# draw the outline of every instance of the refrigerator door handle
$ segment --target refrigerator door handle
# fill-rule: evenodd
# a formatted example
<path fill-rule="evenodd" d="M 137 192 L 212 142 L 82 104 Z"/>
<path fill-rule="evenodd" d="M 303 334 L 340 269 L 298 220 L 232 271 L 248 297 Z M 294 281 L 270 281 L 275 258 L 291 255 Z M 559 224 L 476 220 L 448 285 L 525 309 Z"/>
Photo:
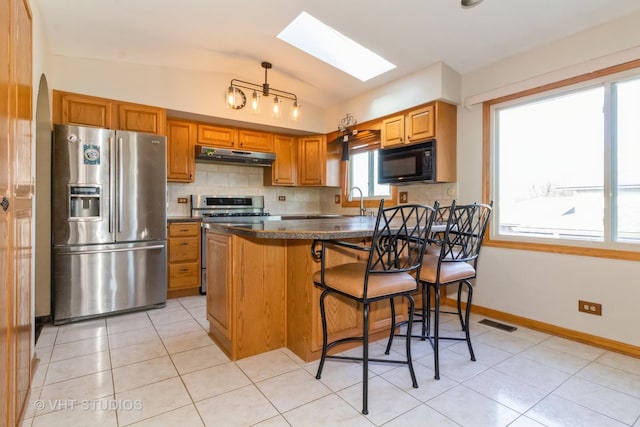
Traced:
<path fill-rule="evenodd" d="M 123 210 L 123 155 L 122 151 L 123 145 L 123 138 L 119 136 L 118 141 L 117 151 L 118 159 L 117 165 L 118 171 L 118 202 L 117 200 L 118 208 L 118 233 L 122 232 Z"/>
<path fill-rule="evenodd" d="M 108 222 L 108 230 L 110 234 L 114 232 L 115 227 L 114 222 L 115 218 L 115 214 L 112 207 L 115 199 L 115 191 L 113 183 L 114 177 L 114 167 L 113 154 L 111 154 L 110 162 L 109 181 L 109 201 L 110 207 L 108 210 L 109 219 Z M 113 150 L 113 137 L 109 137 L 109 147 Z"/>
<path fill-rule="evenodd" d="M 66 252 L 59 252 L 59 255 L 74 255 L 95 254 L 99 254 L 117 252 L 126 252 L 148 250 L 158 249 L 162 249 L 166 246 L 162 245 L 153 245 L 151 246 L 138 247 L 120 248 L 113 249 L 93 250 L 74 251 Z"/>

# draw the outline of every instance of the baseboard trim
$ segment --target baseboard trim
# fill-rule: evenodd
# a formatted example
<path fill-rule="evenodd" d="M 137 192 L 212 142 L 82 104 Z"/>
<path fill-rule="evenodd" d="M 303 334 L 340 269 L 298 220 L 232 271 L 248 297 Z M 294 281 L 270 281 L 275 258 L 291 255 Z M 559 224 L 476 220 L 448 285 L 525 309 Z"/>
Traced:
<path fill-rule="evenodd" d="M 472 304 L 472 313 L 487 316 L 494 319 L 512 323 L 535 330 L 597 347 L 607 350 L 635 357 L 640 359 L 640 347 L 617 341 L 585 333 L 543 322 L 538 321 L 508 313 Z M 446 297 L 444 303 L 448 305 L 456 306 L 456 300 L 452 298 Z"/>

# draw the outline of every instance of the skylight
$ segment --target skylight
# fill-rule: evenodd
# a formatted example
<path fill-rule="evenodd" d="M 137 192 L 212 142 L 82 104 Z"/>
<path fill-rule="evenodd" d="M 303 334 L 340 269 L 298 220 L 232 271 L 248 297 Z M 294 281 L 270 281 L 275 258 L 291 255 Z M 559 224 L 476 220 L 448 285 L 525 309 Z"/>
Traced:
<path fill-rule="evenodd" d="M 283 30 L 278 34 L 278 38 L 303 51 L 357 78 L 362 81 L 366 81 L 397 67 L 375 53 L 347 37 L 314 17 L 303 11 Z"/>

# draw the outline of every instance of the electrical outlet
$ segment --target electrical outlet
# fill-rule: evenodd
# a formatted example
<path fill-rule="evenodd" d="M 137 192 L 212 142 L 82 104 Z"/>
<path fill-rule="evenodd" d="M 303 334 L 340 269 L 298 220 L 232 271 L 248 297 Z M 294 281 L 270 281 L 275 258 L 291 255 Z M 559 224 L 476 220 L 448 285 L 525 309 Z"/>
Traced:
<path fill-rule="evenodd" d="M 578 308 L 579 312 L 582 312 L 595 315 L 601 316 L 602 314 L 602 304 L 580 300 L 578 302 Z"/>
<path fill-rule="evenodd" d="M 188 198 L 184 197 L 179 197 L 178 196 L 177 201 L 180 204 L 184 204 L 188 203 Z"/>
<path fill-rule="evenodd" d="M 406 192 L 400 192 L 399 195 L 399 199 L 400 203 L 408 203 L 408 192 L 404 191 Z"/>
<path fill-rule="evenodd" d="M 334 203 L 336 204 L 340 204 L 341 202 L 341 196 L 339 194 L 335 194 L 337 195 L 334 195 Z"/>
<path fill-rule="evenodd" d="M 278 195 L 278 200 L 281 201 L 286 201 L 286 196 L 282 195 L 280 195 L 279 197 Z"/>

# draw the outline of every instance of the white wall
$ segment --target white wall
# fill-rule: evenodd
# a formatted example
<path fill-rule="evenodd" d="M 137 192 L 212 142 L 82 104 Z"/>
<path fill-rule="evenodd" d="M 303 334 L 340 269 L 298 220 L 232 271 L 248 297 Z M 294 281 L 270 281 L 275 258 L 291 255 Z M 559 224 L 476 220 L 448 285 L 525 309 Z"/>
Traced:
<path fill-rule="evenodd" d="M 485 247 L 481 256 L 479 276 L 474 296 L 474 304 L 633 345 L 640 345 L 640 331 L 635 325 L 637 317 L 635 302 L 640 299 L 640 263 L 636 262 Z M 557 80 L 581 74 L 618 63 L 640 58 L 640 14 L 636 14 L 596 28 L 462 76 L 463 99 L 474 103 Z M 479 103 L 468 108 L 458 107 L 458 186 L 460 200 L 469 201 L 481 199 L 482 165 L 482 107 Z M 602 318 L 577 312 L 578 299 L 603 303 Z"/>
<path fill-rule="evenodd" d="M 123 63 L 57 56 L 53 56 L 54 75 L 49 87 L 55 89 L 161 107 L 172 110 L 226 119 L 321 133 L 325 133 L 324 125 L 324 112 L 311 104 L 302 105 L 300 118 L 295 122 L 287 113 L 291 107 L 283 101 L 283 113 L 281 118 L 274 120 L 269 113 L 252 114 L 249 108 L 238 110 L 227 109 L 225 105 L 225 94 L 232 76 L 209 72 Z"/>

